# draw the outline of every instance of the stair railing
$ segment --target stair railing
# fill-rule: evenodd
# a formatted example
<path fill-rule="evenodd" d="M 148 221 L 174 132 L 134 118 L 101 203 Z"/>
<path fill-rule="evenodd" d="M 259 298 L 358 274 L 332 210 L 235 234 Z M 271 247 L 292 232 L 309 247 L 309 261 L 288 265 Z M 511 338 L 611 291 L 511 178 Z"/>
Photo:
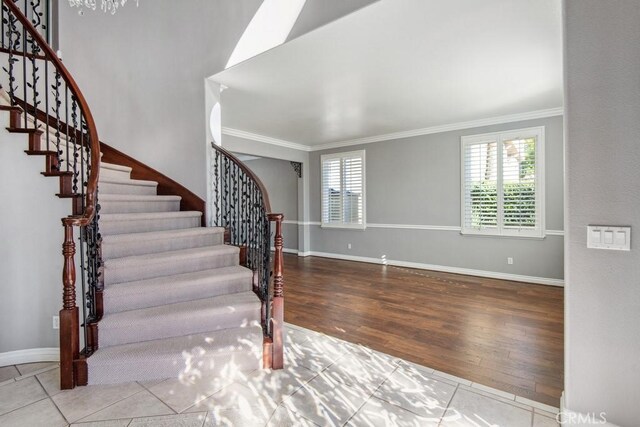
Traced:
<path fill-rule="evenodd" d="M 284 311 L 283 245 L 282 228 L 283 214 L 272 213 L 267 191 L 261 181 L 248 167 L 232 154 L 220 146 L 212 143 L 214 151 L 212 158 L 212 216 L 214 225 L 224 227 L 227 231 L 226 242 L 243 248 L 245 265 L 254 272 L 254 290 L 262 302 L 262 325 L 265 338 L 263 348 L 263 364 L 265 368 L 280 369 L 284 366 L 283 353 L 283 333 Z M 275 233 L 273 237 L 274 254 L 271 258 L 271 222 L 275 223 Z"/>
<path fill-rule="evenodd" d="M 97 321 L 102 317 L 102 291 L 98 196 L 97 192 L 100 166 L 100 147 L 95 123 L 85 98 L 70 73 L 46 40 L 48 20 L 47 2 L 39 0 L 1 0 L 0 57 L 3 73 L 0 82 L 10 98 L 10 131 L 29 134 L 29 154 L 42 155 L 46 157 L 46 176 L 57 176 L 60 180 L 60 197 L 72 199 L 72 215 L 62 219 L 64 229 L 63 256 L 63 305 L 60 311 L 60 382 L 63 390 L 87 383 L 86 357 L 97 349 Z M 73 227 L 80 227 L 78 256 L 81 265 L 79 271 L 82 283 L 83 319 L 81 325 L 76 300 L 76 246 Z M 80 350 L 80 327 L 84 327 L 84 350 Z"/>

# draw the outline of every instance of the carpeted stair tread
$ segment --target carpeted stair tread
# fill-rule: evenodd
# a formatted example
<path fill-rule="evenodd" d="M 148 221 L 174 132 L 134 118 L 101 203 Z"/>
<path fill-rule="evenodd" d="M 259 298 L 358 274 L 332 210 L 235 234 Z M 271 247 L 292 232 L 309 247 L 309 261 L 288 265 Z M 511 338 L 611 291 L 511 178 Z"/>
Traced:
<path fill-rule="evenodd" d="M 198 248 L 193 248 L 120 258 L 104 261 L 104 285 L 134 281 L 157 277 L 238 265 L 239 261 L 239 247 L 227 245 L 217 245 Z"/>
<path fill-rule="evenodd" d="M 136 213 L 125 213 L 101 214 L 100 221 L 100 232 L 105 236 L 110 235 L 136 233 L 192 228 L 200 226 L 201 222 L 202 213 L 198 211 L 180 211 L 176 212 Z"/>
<path fill-rule="evenodd" d="M 196 333 L 249 326 L 255 324 L 259 325 L 261 316 L 261 302 L 253 291 L 242 292 L 148 308 L 108 314 L 103 317 L 99 323 L 100 345 L 102 347 L 181 336 Z"/>
<path fill-rule="evenodd" d="M 180 210 L 180 206 L 181 196 L 153 195 L 112 194 L 100 194 L 99 199 L 102 214 L 117 213 L 141 213 L 164 212 L 175 212 Z"/>
<path fill-rule="evenodd" d="M 130 202 L 147 201 L 181 201 L 181 196 L 163 195 L 143 195 L 121 194 L 100 194 L 99 197 L 101 203 L 105 201 L 126 201 Z"/>
<path fill-rule="evenodd" d="M 145 308 L 212 297 L 227 294 L 250 291 L 252 287 L 252 279 L 253 273 L 247 268 L 240 266 L 233 266 L 209 270 L 205 270 L 124 283 L 114 284 L 105 287 L 104 294 L 104 305 L 106 313 L 112 313 Z"/>
<path fill-rule="evenodd" d="M 102 252 L 103 260 L 124 257 L 192 248 L 207 246 L 222 245 L 224 237 L 224 228 L 220 227 L 198 227 L 194 228 L 140 233 L 123 234 L 103 236 L 102 243 Z"/>
<path fill-rule="evenodd" d="M 133 343 L 109 347 L 101 347 L 87 360 L 89 376 L 89 384 L 109 384 L 134 380 L 143 381 L 177 377 L 194 374 L 211 375 L 232 371 L 256 370 L 261 367 L 263 334 L 262 329 L 258 324 L 246 327 L 221 330 L 151 341 Z"/>

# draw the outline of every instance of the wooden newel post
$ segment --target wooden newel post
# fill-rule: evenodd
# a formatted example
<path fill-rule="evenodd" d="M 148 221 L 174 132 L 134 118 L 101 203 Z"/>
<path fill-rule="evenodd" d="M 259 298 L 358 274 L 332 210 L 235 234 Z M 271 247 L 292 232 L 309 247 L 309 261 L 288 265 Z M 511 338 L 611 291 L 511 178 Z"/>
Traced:
<path fill-rule="evenodd" d="M 59 311 L 60 329 L 60 373 L 61 389 L 70 389 L 74 388 L 76 384 L 74 370 L 74 360 L 78 359 L 79 355 L 79 312 L 76 303 L 76 293 L 75 286 L 76 278 L 75 261 L 74 257 L 76 252 L 74 238 L 73 225 L 63 219 L 64 232 L 65 236 L 64 240 L 62 253 L 64 257 L 64 262 L 62 275 L 63 283 L 63 308 Z"/>
<path fill-rule="evenodd" d="M 269 221 L 275 221 L 274 248 L 275 246 L 274 263 L 273 299 L 272 312 L 272 333 L 273 337 L 272 358 L 272 369 L 282 369 L 284 365 L 284 348 L 283 335 L 284 313 L 284 295 L 283 290 L 284 286 L 283 271 L 284 264 L 283 253 L 282 222 L 284 218 L 282 214 L 269 214 Z"/>

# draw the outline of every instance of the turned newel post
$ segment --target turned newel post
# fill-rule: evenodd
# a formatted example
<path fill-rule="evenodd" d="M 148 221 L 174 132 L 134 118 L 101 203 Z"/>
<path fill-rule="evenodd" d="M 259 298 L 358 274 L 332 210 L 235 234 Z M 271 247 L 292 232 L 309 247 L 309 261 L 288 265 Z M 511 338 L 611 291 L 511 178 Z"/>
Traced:
<path fill-rule="evenodd" d="M 63 283 L 63 308 L 59 311 L 60 329 L 60 373 L 61 389 L 69 389 L 74 388 L 76 384 L 74 372 L 74 360 L 78 358 L 79 354 L 79 313 L 76 304 L 76 294 L 75 285 L 76 281 L 75 256 L 76 251 L 74 239 L 73 226 L 69 221 L 63 220 L 65 238 L 62 247 L 62 253 L 64 257 L 64 262 L 62 275 Z"/>
<path fill-rule="evenodd" d="M 272 325 L 273 344 L 272 353 L 272 369 L 282 369 L 284 364 L 283 328 L 284 320 L 284 298 L 283 289 L 284 285 L 283 272 L 284 263 L 283 256 L 283 245 L 282 228 L 283 214 L 269 214 L 269 221 L 275 221 L 275 227 L 274 243 L 275 251 L 274 255 L 273 286 Z"/>

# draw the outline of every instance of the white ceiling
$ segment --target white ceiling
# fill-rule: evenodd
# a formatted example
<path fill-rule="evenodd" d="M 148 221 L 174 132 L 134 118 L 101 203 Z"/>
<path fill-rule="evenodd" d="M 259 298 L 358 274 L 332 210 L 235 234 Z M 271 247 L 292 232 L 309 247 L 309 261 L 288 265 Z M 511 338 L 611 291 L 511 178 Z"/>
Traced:
<path fill-rule="evenodd" d="M 230 88 L 222 93 L 222 114 L 224 127 L 311 146 L 485 119 L 562 108 L 562 65 L 561 2 L 552 0 L 382 0 L 357 12 L 217 74 L 212 79 Z"/>

